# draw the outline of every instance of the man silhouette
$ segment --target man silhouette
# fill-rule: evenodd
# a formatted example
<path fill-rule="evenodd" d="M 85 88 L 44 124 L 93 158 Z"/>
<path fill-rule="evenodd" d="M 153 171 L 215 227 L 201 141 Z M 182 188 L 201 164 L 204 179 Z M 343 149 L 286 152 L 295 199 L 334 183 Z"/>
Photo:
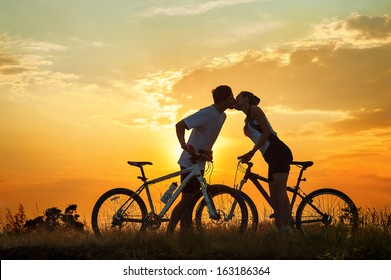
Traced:
<path fill-rule="evenodd" d="M 198 151 L 200 150 L 209 151 L 212 157 L 212 148 L 221 130 L 226 118 L 225 109 L 234 109 L 235 100 L 233 93 L 230 87 L 226 85 L 220 85 L 212 91 L 214 103 L 183 119 L 176 124 L 176 135 L 183 151 L 178 161 L 182 170 L 192 166 L 190 151 Z M 187 209 L 193 198 L 193 196 L 200 188 L 197 178 L 193 177 L 186 185 L 183 189 L 181 199 L 175 208 L 173 209 L 168 227 L 168 233 L 172 233 L 180 219 L 181 225 L 181 232 L 187 231 L 191 225 L 191 215 L 186 215 Z M 205 159 L 198 162 L 202 173 L 204 172 L 205 166 Z M 187 144 L 185 140 L 185 130 L 192 130 Z M 183 174 L 180 180 L 182 180 L 189 174 Z"/>

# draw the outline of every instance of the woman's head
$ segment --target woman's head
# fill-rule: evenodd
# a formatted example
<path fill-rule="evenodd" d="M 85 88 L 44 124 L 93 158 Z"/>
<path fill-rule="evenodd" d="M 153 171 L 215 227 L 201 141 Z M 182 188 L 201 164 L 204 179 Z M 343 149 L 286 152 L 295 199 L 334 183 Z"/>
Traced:
<path fill-rule="evenodd" d="M 246 114 L 245 125 L 243 129 L 244 130 L 244 134 L 247 135 L 247 130 L 248 124 L 250 117 L 250 108 L 259 104 L 260 100 L 260 98 L 259 98 L 252 93 L 247 91 L 242 91 L 237 95 L 235 105 L 235 109 L 243 111 Z"/>
<path fill-rule="evenodd" d="M 252 106 L 254 105 L 258 105 L 260 101 L 260 98 L 259 98 L 252 93 L 247 91 L 241 91 L 236 98 L 236 101 L 235 108 L 239 110 L 247 109 L 247 108 Z"/>

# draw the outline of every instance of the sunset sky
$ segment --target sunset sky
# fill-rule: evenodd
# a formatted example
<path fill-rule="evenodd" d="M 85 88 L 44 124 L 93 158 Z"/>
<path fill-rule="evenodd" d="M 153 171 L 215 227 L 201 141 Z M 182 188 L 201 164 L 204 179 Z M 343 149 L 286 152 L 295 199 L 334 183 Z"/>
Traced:
<path fill-rule="evenodd" d="M 89 222 L 93 204 L 102 193 L 113 187 L 129 187 L 134 189 L 142 182 L 134 178 L 139 175 L 137 169 L 126 164 L 127 160 L 153 161 L 154 165 L 145 168 L 149 178 L 176 171 L 180 148 L 175 135 L 175 123 L 196 110 L 212 104 L 211 89 L 221 84 L 230 85 L 236 95 L 243 90 L 252 91 L 261 98 L 261 105 L 281 139 L 291 147 L 295 160 L 311 160 L 316 163 L 307 172 L 307 181 L 303 186 L 306 193 L 316 188 L 331 187 L 343 190 L 361 207 L 391 208 L 391 1 L 387 0 L 220 0 L 216 1 L 86 0 L 0 0 L 0 212 L 7 208 L 16 210 L 20 202 L 31 217 L 53 206 L 63 209 L 70 204 L 77 204 L 79 214 Z M 214 148 L 214 167 L 211 182 L 233 185 L 238 156 L 250 150 L 253 143 L 242 134 L 244 114 L 227 109 L 227 119 Z M 267 167 L 260 154 L 253 159 L 260 174 L 267 174 Z M 292 170 L 292 183 L 296 173 Z"/>

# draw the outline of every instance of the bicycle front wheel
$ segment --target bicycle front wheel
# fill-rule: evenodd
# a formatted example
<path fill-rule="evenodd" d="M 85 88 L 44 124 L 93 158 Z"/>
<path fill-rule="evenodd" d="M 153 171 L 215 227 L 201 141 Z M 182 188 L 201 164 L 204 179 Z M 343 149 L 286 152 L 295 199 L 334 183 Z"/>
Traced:
<path fill-rule="evenodd" d="M 117 231 L 136 232 L 145 229 L 144 219 L 147 215 L 147 210 L 145 204 L 142 199 L 131 190 L 123 188 L 117 188 L 108 191 L 101 196 L 96 203 L 93 209 L 92 216 L 92 227 L 95 234 L 99 235 Z"/>
<path fill-rule="evenodd" d="M 299 205 L 296 214 L 296 225 L 298 229 L 304 230 L 309 227 L 320 226 L 332 226 L 345 228 L 355 230 L 358 223 L 358 212 L 356 207 L 352 200 L 347 195 L 340 191 L 333 189 L 319 189 L 309 194 Z"/>
<path fill-rule="evenodd" d="M 208 192 L 213 201 L 216 210 L 218 214 L 218 219 L 210 217 L 206 203 L 204 198 L 199 203 L 194 205 L 195 219 L 197 229 L 202 231 L 221 230 L 229 230 L 238 231 L 242 233 L 246 230 L 248 222 L 248 216 L 247 207 L 240 193 L 234 189 L 224 185 L 210 185 L 208 188 Z M 232 206 L 234 202 L 238 203 L 232 212 Z"/>

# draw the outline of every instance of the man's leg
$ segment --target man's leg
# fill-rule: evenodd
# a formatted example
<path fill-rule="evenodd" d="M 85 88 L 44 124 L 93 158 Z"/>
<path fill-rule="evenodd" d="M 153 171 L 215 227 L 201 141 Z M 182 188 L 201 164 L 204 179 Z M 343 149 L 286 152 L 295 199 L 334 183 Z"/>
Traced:
<path fill-rule="evenodd" d="M 180 229 L 181 233 L 185 233 L 189 231 L 191 229 L 192 223 L 192 214 L 189 208 L 194 196 L 194 193 L 182 193 L 182 199 L 184 204 L 180 221 Z"/>
<path fill-rule="evenodd" d="M 181 221 L 181 232 L 187 231 L 191 228 L 192 220 L 191 213 L 189 213 L 188 208 L 192 201 L 194 195 L 197 189 L 199 189 L 199 183 L 196 177 L 192 177 L 189 181 L 183 190 L 182 189 L 181 199 L 173 210 L 171 214 L 170 221 L 168 225 L 167 233 L 173 233 L 178 222 Z M 187 177 L 188 173 L 181 175 L 181 183 Z M 181 171 L 186 168 L 181 166 Z"/>
<path fill-rule="evenodd" d="M 182 195 L 181 199 L 177 205 L 176 205 L 171 214 L 170 220 L 168 226 L 167 233 L 173 233 L 175 229 L 175 228 L 179 221 L 181 222 L 181 232 L 189 229 L 191 226 L 192 221 L 191 220 L 191 213 L 189 216 L 187 209 L 191 202 L 193 197 L 193 193 L 182 193 Z"/>

